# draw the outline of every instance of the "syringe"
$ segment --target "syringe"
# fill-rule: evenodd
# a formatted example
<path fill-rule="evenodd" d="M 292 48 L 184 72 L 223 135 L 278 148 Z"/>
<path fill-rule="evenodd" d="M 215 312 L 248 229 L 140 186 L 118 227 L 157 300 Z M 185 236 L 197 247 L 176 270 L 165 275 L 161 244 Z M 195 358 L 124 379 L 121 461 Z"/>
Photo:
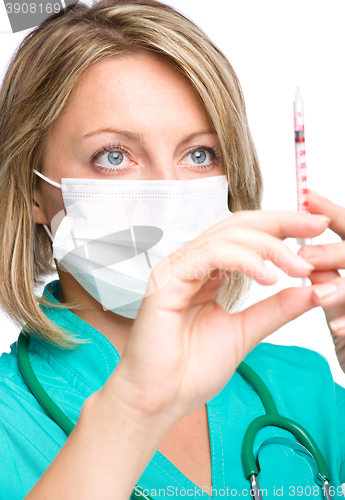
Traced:
<path fill-rule="evenodd" d="M 302 101 L 299 87 L 297 87 L 296 95 L 294 105 L 294 118 L 295 140 L 296 175 L 297 187 L 297 195 L 298 211 L 309 213 L 307 182 L 306 156 L 304 130 L 304 106 Z M 301 246 L 308 246 L 312 245 L 312 240 L 308 238 L 298 238 L 297 243 Z M 302 278 L 302 286 L 307 286 L 307 278 Z"/>

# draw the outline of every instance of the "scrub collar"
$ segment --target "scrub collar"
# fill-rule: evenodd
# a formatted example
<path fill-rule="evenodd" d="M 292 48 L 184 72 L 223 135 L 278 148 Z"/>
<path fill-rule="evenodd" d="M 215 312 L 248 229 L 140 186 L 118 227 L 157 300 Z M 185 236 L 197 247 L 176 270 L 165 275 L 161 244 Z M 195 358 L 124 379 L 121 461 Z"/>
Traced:
<path fill-rule="evenodd" d="M 34 350 L 35 346 L 41 349 L 38 355 L 48 354 L 49 359 L 45 356 L 46 359 L 55 369 L 60 368 L 63 372 L 65 377 L 68 371 L 93 391 L 98 390 L 107 380 L 117 365 L 120 360 L 120 355 L 116 349 L 103 334 L 81 319 L 68 309 L 55 309 L 53 304 L 59 304 L 58 298 L 61 287 L 59 279 L 47 284 L 42 295 L 45 299 L 51 303 L 52 307 L 40 305 L 40 307 L 47 317 L 57 325 L 66 328 L 73 336 L 89 341 L 71 350 L 54 345 L 36 336 L 30 336 L 30 344 Z"/>

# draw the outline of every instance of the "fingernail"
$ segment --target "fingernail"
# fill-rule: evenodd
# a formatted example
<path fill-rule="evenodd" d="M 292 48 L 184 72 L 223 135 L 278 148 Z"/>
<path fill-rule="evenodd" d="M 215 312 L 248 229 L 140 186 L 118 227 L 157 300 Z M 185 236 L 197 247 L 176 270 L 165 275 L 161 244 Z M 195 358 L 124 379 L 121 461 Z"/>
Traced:
<path fill-rule="evenodd" d="M 324 197 L 315 191 L 308 189 L 308 193 L 310 193 L 316 197 L 323 200 L 324 200 L 328 199 Z"/>
<path fill-rule="evenodd" d="M 311 271 L 315 269 L 315 267 L 306 260 L 299 255 L 294 256 L 296 257 L 297 262 L 301 265 L 306 269 L 309 271 Z"/>
<path fill-rule="evenodd" d="M 339 290 L 335 283 L 325 283 L 314 288 L 314 292 L 317 296 L 318 298 L 322 299 L 328 297 L 332 295 Z"/>
<path fill-rule="evenodd" d="M 309 257 L 309 255 L 307 249 L 304 247 L 300 249 L 299 248 L 298 255 L 305 259 L 308 259 Z"/>
<path fill-rule="evenodd" d="M 298 254 L 305 258 L 316 257 L 321 255 L 324 251 L 323 247 L 319 246 L 306 246 L 308 247 L 303 247 L 299 250 Z"/>
<path fill-rule="evenodd" d="M 308 193 L 310 193 L 315 196 L 319 198 L 323 198 L 322 197 L 320 194 L 313 190 L 309 189 L 308 188 Z"/>
<path fill-rule="evenodd" d="M 330 223 L 331 219 L 328 217 L 324 215 L 317 215 L 315 216 L 320 223 L 326 223 L 328 225 Z"/>
<path fill-rule="evenodd" d="M 337 318 L 339 319 L 332 320 L 329 324 L 331 330 L 337 333 L 343 330 L 345 331 L 345 318 Z"/>

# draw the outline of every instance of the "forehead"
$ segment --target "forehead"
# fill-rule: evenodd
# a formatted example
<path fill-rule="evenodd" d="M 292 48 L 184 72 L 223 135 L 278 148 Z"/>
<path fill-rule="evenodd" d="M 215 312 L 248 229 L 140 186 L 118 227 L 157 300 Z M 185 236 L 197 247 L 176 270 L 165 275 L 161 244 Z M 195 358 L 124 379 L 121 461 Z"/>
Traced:
<path fill-rule="evenodd" d="M 68 129 L 77 129 L 82 133 L 87 133 L 91 127 L 114 125 L 114 121 L 121 121 L 121 127 L 127 128 L 135 123 L 139 126 L 170 126 L 178 120 L 180 125 L 193 126 L 193 122 L 207 126 L 209 122 L 206 111 L 200 98 L 194 89 L 188 78 L 171 65 L 167 60 L 145 53 L 134 55 L 116 56 L 97 63 L 86 71 L 73 90 L 69 104 L 57 122 L 64 128 L 68 122 Z"/>

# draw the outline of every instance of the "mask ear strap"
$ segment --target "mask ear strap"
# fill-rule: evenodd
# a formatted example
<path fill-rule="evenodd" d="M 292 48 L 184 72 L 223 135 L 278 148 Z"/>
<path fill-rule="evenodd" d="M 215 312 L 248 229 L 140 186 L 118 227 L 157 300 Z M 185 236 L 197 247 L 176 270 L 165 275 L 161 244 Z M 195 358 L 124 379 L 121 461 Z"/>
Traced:
<path fill-rule="evenodd" d="M 54 243 L 54 239 L 52 234 L 48 226 L 47 225 L 43 225 L 43 226 L 47 233 L 49 237 L 52 242 L 53 243 Z"/>
<path fill-rule="evenodd" d="M 50 184 L 61 189 L 61 184 L 57 183 L 56 182 L 51 180 L 36 170 L 34 168 L 34 173 Z"/>
<path fill-rule="evenodd" d="M 49 179 L 35 169 L 34 168 L 34 172 L 40 177 L 44 180 L 52 185 L 57 187 L 61 189 L 61 184 L 55 182 Z M 52 234 L 48 226 L 47 225 L 43 225 L 43 226 L 47 233 L 51 241 L 54 242 L 54 239 Z"/>

